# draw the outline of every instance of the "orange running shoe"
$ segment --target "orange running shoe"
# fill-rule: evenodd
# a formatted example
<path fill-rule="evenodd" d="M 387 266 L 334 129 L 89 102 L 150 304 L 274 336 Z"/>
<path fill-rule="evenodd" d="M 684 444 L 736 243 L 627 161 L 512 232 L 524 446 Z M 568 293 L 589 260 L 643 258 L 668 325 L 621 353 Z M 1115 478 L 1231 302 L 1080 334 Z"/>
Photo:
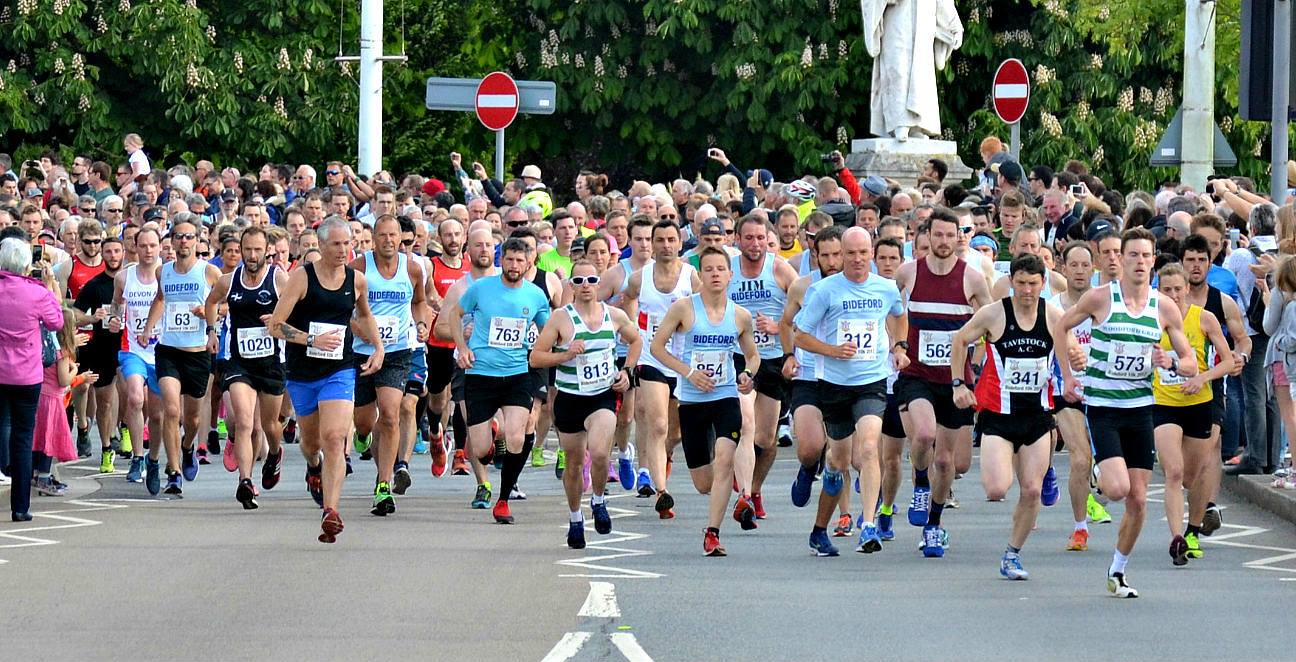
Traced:
<path fill-rule="evenodd" d="M 455 449 L 452 469 L 452 474 L 457 476 L 460 475 L 467 475 L 471 472 L 463 449 Z"/>
<path fill-rule="evenodd" d="M 331 508 L 325 508 L 322 516 L 321 531 L 318 540 L 324 543 L 332 543 L 336 542 L 336 537 L 343 531 L 344 527 L 343 523 L 337 511 Z"/>
<path fill-rule="evenodd" d="M 833 532 L 833 537 L 847 537 L 853 532 L 853 519 L 850 513 L 843 513 L 839 516 L 837 524 Z"/>
<path fill-rule="evenodd" d="M 446 471 L 447 457 L 442 435 L 438 434 L 433 436 L 430 442 L 430 448 L 432 457 L 431 472 L 434 477 L 440 477 L 444 475 Z M 460 458 L 456 456 L 456 462 Z"/>
<path fill-rule="evenodd" d="M 755 519 L 755 510 L 749 497 L 745 496 L 740 496 L 737 501 L 733 513 L 733 518 L 740 523 L 742 530 L 752 530 L 758 528 Z"/>
<path fill-rule="evenodd" d="M 1089 533 L 1087 529 L 1074 530 L 1068 541 L 1067 551 L 1088 551 L 1088 541 Z"/>
<path fill-rule="evenodd" d="M 718 557 L 722 557 L 727 555 L 726 551 L 720 543 L 718 533 L 708 530 L 704 534 L 703 548 L 705 556 Z"/>

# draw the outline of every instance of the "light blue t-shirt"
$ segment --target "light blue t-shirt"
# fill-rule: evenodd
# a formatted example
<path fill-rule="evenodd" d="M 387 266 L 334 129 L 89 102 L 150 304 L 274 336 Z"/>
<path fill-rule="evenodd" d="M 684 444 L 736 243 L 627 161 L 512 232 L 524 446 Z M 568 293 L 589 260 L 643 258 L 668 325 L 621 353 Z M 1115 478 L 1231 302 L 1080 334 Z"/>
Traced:
<path fill-rule="evenodd" d="M 548 299 L 540 288 L 530 281 L 523 280 L 518 287 L 509 287 L 504 284 L 500 275 L 475 280 L 463 293 L 459 302 L 465 315 L 472 315 L 474 320 L 473 333 L 468 343 L 475 356 L 474 366 L 467 370 L 466 374 L 500 377 L 522 374 L 529 370 L 528 357 L 530 347 L 526 342 L 526 332 L 531 323 L 543 327 L 547 322 L 551 312 Z"/>
<path fill-rule="evenodd" d="M 875 274 L 869 274 L 865 281 L 858 283 L 848 280 L 842 272 L 816 282 L 807 290 L 805 303 L 793 322 L 799 331 L 813 334 L 820 328 L 823 334 L 819 339 L 831 345 L 838 345 L 850 339 L 858 348 L 854 358 L 846 360 L 822 356 L 823 380 L 835 385 L 852 386 L 869 384 L 887 378 L 892 372 L 890 354 L 891 342 L 886 330 L 886 317 L 902 314 L 904 310 L 896 283 Z"/>

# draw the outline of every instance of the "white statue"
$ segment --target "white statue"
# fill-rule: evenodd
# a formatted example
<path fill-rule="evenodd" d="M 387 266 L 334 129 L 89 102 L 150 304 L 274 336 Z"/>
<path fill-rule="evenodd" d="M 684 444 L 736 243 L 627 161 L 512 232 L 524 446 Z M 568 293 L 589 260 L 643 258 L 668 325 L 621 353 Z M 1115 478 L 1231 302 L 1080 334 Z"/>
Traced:
<path fill-rule="evenodd" d="M 961 46 L 963 29 L 953 0 L 861 0 L 866 49 L 874 59 L 872 76 L 870 133 L 879 136 L 892 136 L 902 141 L 913 135 L 923 137 L 940 135 L 941 130 L 935 71 L 944 68 L 953 52 Z"/>

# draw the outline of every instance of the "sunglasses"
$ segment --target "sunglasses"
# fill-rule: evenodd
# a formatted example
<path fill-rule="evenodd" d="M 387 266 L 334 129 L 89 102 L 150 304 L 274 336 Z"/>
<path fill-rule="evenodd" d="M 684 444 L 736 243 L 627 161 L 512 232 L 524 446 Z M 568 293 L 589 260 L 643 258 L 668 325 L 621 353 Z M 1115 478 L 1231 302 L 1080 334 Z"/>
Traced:
<path fill-rule="evenodd" d="M 964 234 L 972 234 L 975 230 L 975 226 L 966 226 L 960 228 Z"/>
<path fill-rule="evenodd" d="M 341 171 L 337 170 L 328 170 L 327 169 L 326 174 L 332 176 L 336 176 L 341 174 Z"/>
<path fill-rule="evenodd" d="M 570 280 L 572 284 L 579 286 L 587 284 L 592 285 L 597 285 L 600 281 L 600 277 L 595 275 L 594 276 L 578 277 L 572 277 Z"/>
<path fill-rule="evenodd" d="M 733 235 L 737 232 L 733 229 L 726 229 L 725 232 L 726 235 Z"/>
<path fill-rule="evenodd" d="M 197 256 L 203 258 L 207 258 L 211 256 L 213 254 L 209 251 L 201 251 L 196 253 Z"/>
<path fill-rule="evenodd" d="M 183 241 L 191 241 L 197 238 L 197 233 L 172 233 L 171 238 Z"/>
<path fill-rule="evenodd" d="M 273 260 L 277 258 L 279 254 L 279 253 L 275 252 L 271 252 L 266 254 L 266 259 L 269 260 Z"/>
<path fill-rule="evenodd" d="M 83 214 L 93 214 L 95 213 L 95 209 L 93 208 L 80 208 L 79 211 Z"/>
<path fill-rule="evenodd" d="M 679 215 L 660 215 L 660 220 L 670 220 L 674 221 L 679 219 Z"/>
<path fill-rule="evenodd" d="M 411 239 L 405 240 L 407 239 L 402 239 L 400 243 L 401 243 L 402 246 L 408 247 L 413 245 L 415 240 Z"/>
<path fill-rule="evenodd" d="M 93 245 L 97 245 L 102 243 L 103 239 L 99 238 L 97 239 L 80 239 L 80 244 Z"/>
<path fill-rule="evenodd" d="M 104 209 L 105 213 L 123 213 L 123 209 L 119 208 L 106 208 L 108 209 Z"/>
<path fill-rule="evenodd" d="M 530 223 L 527 221 L 516 221 L 514 222 L 508 222 L 507 226 L 511 228 L 518 228 L 523 227 L 528 225 Z"/>

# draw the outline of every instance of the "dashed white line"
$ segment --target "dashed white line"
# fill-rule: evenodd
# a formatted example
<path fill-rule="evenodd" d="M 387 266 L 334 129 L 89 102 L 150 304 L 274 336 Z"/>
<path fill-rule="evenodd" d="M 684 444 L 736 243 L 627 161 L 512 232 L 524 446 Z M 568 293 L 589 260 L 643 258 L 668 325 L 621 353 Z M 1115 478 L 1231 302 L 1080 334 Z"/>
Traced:
<path fill-rule="evenodd" d="M 564 662 L 574 657 L 591 637 L 591 632 L 567 632 L 542 660 L 542 662 Z"/>
<path fill-rule="evenodd" d="M 621 613 L 617 604 L 614 585 L 609 582 L 590 582 L 590 590 L 584 603 L 577 615 L 582 617 L 605 618 L 619 618 Z"/>

